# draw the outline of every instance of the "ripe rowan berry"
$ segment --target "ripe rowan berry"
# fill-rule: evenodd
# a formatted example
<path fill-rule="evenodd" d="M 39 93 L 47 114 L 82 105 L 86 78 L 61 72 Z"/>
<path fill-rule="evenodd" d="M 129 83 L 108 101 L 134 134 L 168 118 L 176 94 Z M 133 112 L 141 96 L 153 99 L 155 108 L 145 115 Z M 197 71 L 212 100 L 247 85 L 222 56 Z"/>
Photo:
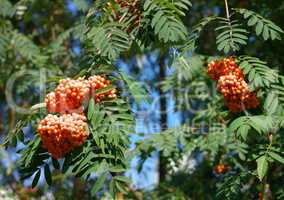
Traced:
<path fill-rule="evenodd" d="M 45 99 L 45 101 L 48 112 L 57 112 L 59 111 L 59 107 L 58 107 L 55 95 L 55 92 L 51 92 L 48 94 L 47 95 Z"/>
<path fill-rule="evenodd" d="M 262 192 L 259 192 L 258 195 L 258 199 L 260 200 L 264 200 L 264 198 Z"/>
<path fill-rule="evenodd" d="M 49 113 L 56 112 L 64 114 L 65 113 L 83 113 L 83 102 L 89 102 L 90 98 L 94 98 L 96 103 L 98 103 L 106 99 L 112 99 L 116 98 L 116 88 L 109 91 L 101 93 L 96 95 L 96 90 L 102 89 L 111 85 L 110 81 L 109 81 L 103 76 L 92 76 L 88 79 L 79 78 L 75 80 L 69 78 L 60 80 L 59 85 L 56 87 L 55 91 L 48 94 L 45 99 L 46 106 Z"/>
<path fill-rule="evenodd" d="M 95 98 L 95 102 L 98 103 L 105 99 L 113 99 L 117 97 L 116 93 L 116 89 L 113 89 L 107 92 L 103 93 L 101 93 L 97 95 L 95 93 L 96 90 L 105 88 L 111 85 L 110 81 L 108 81 L 105 77 L 101 76 L 98 76 L 94 75 L 96 76 L 92 76 L 88 79 L 90 86 L 90 95 L 94 97 Z"/>
<path fill-rule="evenodd" d="M 131 23 L 128 28 L 127 31 L 129 33 L 136 27 L 140 26 L 142 16 L 142 12 L 140 10 L 140 1 L 138 0 L 123 0 L 125 1 L 119 0 L 114 0 L 114 3 L 121 9 L 119 10 L 115 9 L 115 5 L 114 5 L 110 2 L 107 3 L 107 8 L 110 9 L 113 15 L 113 19 L 116 21 L 120 22 L 124 20 L 125 21 L 129 22 L 131 19 Z M 121 12 L 121 10 L 126 10 L 126 12 Z"/>
<path fill-rule="evenodd" d="M 228 171 L 228 167 L 226 165 L 222 164 L 217 164 L 219 165 L 215 166 L 214 171 L 216 174 L 223 174 L 227 172 Z"/>
<path fill-rule="evenodd" d="M 110 81 L 104 76 L 99 76 L 95 75 L 88 78 L 89 79 L 79 78 L 75 80 L 69 78 L 60 80 L 59 84 L 56 88 L 55 91 L 48 94 L 45 99 L 48 112 L 57 112 L 61 114 L 60 116 L 48 114 L 43 120 L 41 120 L 38 126 L 38 131 L 43 143 L 43 147 L 48 150 L 54 158 L 60 158 L 62 157 L 75 148 L 83 144 L 89 134 L 85 129 L 86 127 L 86 118 L 83 113 L 83 105 L 84 101 L 89 101 L 92 97 L 98 103 L 106 99 L 112 99 L 116 98 L 116 89 L 112 89 L 106 92 L 102 92 L 96 95 L 96 91 L 107 87 L 111 85 Z"/>
<path fill-rule="evenodd" d="M 244 75 L 240 68 L 238 66 L 234 58 L 230 57 L 231 58 L 227 58 L 220 60 L 216 60 L 212 61 L 208 64 L 208 68 L 207 71 L 210 78 L 214 80 L 219 80 L 220 77 L 224 75 L 228 75 L 231 74 L 236 76 L 239 78 L 244 78 Z"/>
<path fill-rule="evenodd" d="M 71 114 L 64 114 L 58 117 L 59 116 L 49 114 L 42 120 L 40 122 L 37 129 L 41 138 L 43 146 L 53 157 L 57 159 L 63 157 L 69 152 L 83 144 L 89 135 L 89 134 L 86 130 L 86 116 L 75 113 Z"/>
<path fill-rule="evenodd" d="M 213 61 L 208 64 L 208 75 L 213 79 L 218 81 L 217 88 L 219 92 L 223 94 L 226 106 L 228 107 L 231 112 L 240 112 L 246 109 L 257 108 L 260 104 L 257 98 L 255 93 L 249 91 L 248 85 L 245 80 L 244 75 L 242 71 L 233 58 L 226 58 L 219 61 Z"/>
<path fill-rule="evenodd" d="M 89 85 L 87 81 L 80 78 L 76 80 L 73 80 L 68 78 L 66 79 L 62 79 L 59 84 L 56 88 L 54 92 L 49 93 L 46 97 L 45 100 L 47 107 L 48 112 L 70 113 L 73 112 L 81 113 L 83 111 L 82 107 L 83 103 L 83 101 L 88 99 L 89 93 Z"/>

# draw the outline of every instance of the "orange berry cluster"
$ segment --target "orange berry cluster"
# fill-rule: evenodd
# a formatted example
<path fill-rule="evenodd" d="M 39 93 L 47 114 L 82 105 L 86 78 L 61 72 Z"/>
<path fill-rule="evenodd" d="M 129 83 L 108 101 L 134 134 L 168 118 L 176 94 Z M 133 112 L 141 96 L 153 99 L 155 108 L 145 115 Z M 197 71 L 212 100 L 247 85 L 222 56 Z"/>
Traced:
<path fill-rule="evenodd" d="M 111 99 L 116 98 L 116 91 L 117 90 L 113 89 L 107 92 L 95 95 L 96 90 L 105 88 L 110 86 L 110 82 L 105 77 L 101 76 L 92 76 L 88 79 L 79 78 L 75 80 L 69 78 L 61 80 L 59 84 L 56 88 L 55 91 L 48 94 L 45 99 L 45 104 L 46 102 L 48 112 L 69 113 L 77 112 L 78 113 L 83 113 L 83 105 L 84 101 L 88 101 L 92 97 L 94 98 L 96 103 L 98 103 L 105 99 Z"/>
<path fill-rule="evenodd" d="M 228 167 L 226 165 L 222 164 L 217 164 L 219 165 L 215 166 L 214 171 L 216 174 L 223 174 L 228 171 Z"/>
<path fill-rule="evenodd" d="M 54 92 L 49 93 L 45 99 L 48 113 L 57 112 L 61 114 L 60 116 L 49 114 L 42 120 L 40 122 L 38 126 L 38 131 L 42 141 L 43 145 L 53 157 L 57 159 L 65 156 L 66 153 L 83 144 L 90 134 L 86 130 L 86 118 L 83 111 L 83 105 L 84 101 L 88 102 L 92 97 L 98 103 L 106 99 L 112 99 L 116 98 L 116 90 L 114 89 L 97 95 L 95 94 L 96 90 L 102 89 L 108 87 L 111 83 L 103 76 L 92 76 L 87 79 L 79 78 L 75 80 L 69 78 L 61 80 L 60 81 Z"/>
<path fill-rule="evenodd" d="M 110 81 L 105 78 L 106 77 L 100 76 L 91 76 L 88 80 L 88 82 L 90 86 L 89 89 L 90 87 L 89 93 L 90 91 L 90 96 L 94 96 L 96 104 L 97 103 L 98 103 L 105 99 L 114 99 L 117 97 L 116 93 L 116 89 L 113 89 L 107 92 L 103 93 L 102 93 L 95 95 L 95 91 L 99 89 L 105 88 L 111 85 Z"/>
<path fill-rule="evenodd" d="M 116 5 L 114 5 L 110 2 L 107 3 L 108 8 L 110 8 L 113 14 L 113 19 L 116 21 L 120 22 L 125 20 L 126 21 L 132 20 L 131 21 L 131 25 L 129 26 L 127 31 L 130 32 L 136 27 L 140 26 L 141 18 L 142 18 L 142 14 L 139 8 L 140 4 L 140 1 L 138 0 L 114 0 L 115 4 L 118 5 L 120 11 L 127 8 L 127 12 L 125 13 L 121 13 L 116 9 L 113 7 Z"/>
<path fill-rule="evenodd" d="M 224 59 L 211 61 L 208 65 L 208 67 L 207 71 L 210 78 L 217 81 L 219 80 L 221 76 L 232 74 L 236 76 L 239 79 L 244 79 L 244 75 L 242 71 L 237 64 L 234 58 L 226 58 Z"/>
<path fill-rule="evenodd" d="M 234 58 L 227 58 L 217 61 L 213 61 L 208 64 L 208 70 L 207 70 L 209 77 L 213 79 L 218 81 L 218 85 L 217 87 L 218 91 L 222 93 L 224 97 L 226 106 L 228 107 L 230 111 L 235 112 L 240 112 L 246 109 L 257 108 L 260 104 L 257 98 L 256 93 L 249 91 L 249 87 L 245 80 L 243 72 L 237 64 Z"/>
<path fill-rule="evenodd" d="M 89 134 L 86 130 L 86 116 L 75 113 L 70 114 L 64 114 L 59 117 L 55 115 L 49 114 L 41 121 L 38 127 L 38 131 L 43 143 L 43 147 L 47 149 L 49 153 L 51 153 L 53 157 L 57 159 L 63 157 L 67 153 L 83 144 L 87 138 Z"/>

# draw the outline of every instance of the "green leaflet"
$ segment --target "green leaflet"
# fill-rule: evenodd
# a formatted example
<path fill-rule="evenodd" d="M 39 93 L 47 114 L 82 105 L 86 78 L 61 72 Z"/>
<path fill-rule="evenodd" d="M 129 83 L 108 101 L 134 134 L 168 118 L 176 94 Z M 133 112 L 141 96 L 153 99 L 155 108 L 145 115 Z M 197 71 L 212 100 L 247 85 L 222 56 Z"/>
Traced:
<path fill-rule="evenodd" d="M 39 168 L 38 171 L 36 173 L 32 182 L 32 188 L 36 187 L 37 184 L 39 180 L 41 172 Z"/>
<path fill-rule="evenodd" d="M 268 88 L 272 87 L 272 85 L 277 83 L 278 81 L 278 72 L 275 70 L 270 68 L 267 63 L 255 57 L 245 56 L 240 56 L 239 58 L 238 56 L 239 65 L 243 71 L 248 77 L 250 85 L 250 87 L 252 91 L 257 89 L 260 87 L 264 87 Z"/>
<path fill-rule="evenodd" d="M 48 185 L 51 185 L 52 183 L 52 177 L 50 169 L 48 164 L 47 163 L 44 167 L 44 171 L 45 179 Z"/>
<path fill-rule="evenodd" d="M 95 195 L 103 186 L 103 185 L 107 178 L 108 173 L 104 172 L 106 173 L 101 174 L 97 180 L 92 188 L 91 192 L 93 197 L 94 195 L 95 197 Z"/>
<path fill-rule="evenodd" d="M 257 164 L 257 173 L 260 180 L 261 182 L 262 180 L 266 174 L 268 169 L 268 163 L 266 155 L 264 155 L 260 157 L 256 160 Z"/>
<path fill-rule="evenodd" d="M 279 154 L 275 152 L 269 151 L 268 154 L 271 158 L 283 164 L 284 164 L 284 157 Z"/>
<path fill-rule="evenodd" d="M 247 25 L 250 26 L 255 26 L 255 29 L 256 35 L 262 35 L 263 39 L 266 40 L 270 39 L 273 40 L 278 39 L 276 40 L 281 40 L 281 36 L 284 32 L 281 28 L 271 21 L 267 19 L 256 13 L 256 12 L 241 8 L 236 8 L 235 11 L 241 14 L 244 18 L 248 20 Z"/>
<path fill-rule="evenodd" d="M 216 30 L 218 34 L 216 44 L 217 42 L 217 49 L 220 51 L 224 51 L 224 53 L 229 53 L 229 51 L 238 51 L 242 45 L 246 45 L 247 43 L 248 38 L 247 34 L 247 30 L 242 28 L 241 23 L 236 20 L 231 21 L 225 18 L 220 18 L 222 19 L 219 19 L 220 26 L 215 29 Z"/>
<path fill-rule="evenodd" d="M 185 15 L 184 11 L 187 11 L 191 5 L 190 1 L 186 0 L 179 0 L 171 2 L 166 0 L 146 0 L 143 7 L 145 11 L 146 17 L 149 17 L 151 21 L 151 25 L 154 30 L 154 32 L 158 37 L 162 41 L 166 43 L 171 42 L 176 42 L 185 40 L 187 35 L 187 31 L 180 18 L 180 17 Z"/>
<path fill-rule="evenodd" d="M 95 26 L 91 28 L 92 29 L 88 32 L 87 36 L 92 42 L 97 51 L 101 56 L 106 57 L 110 60 L 115 60 L 120 54 L 121 53 L 129 48 L 130 44 L 130 42 L 128 34 L 123 30 L 124 27 L 125 26 L 114 22 L 109 22 L 111 23 L 107 23 L 100 27 Z"/>
<path fill-rule="evenodd" d="M 141 84 L 132 79 L 132 78 L 122 71 L 119 72 L 123 80 L 125 81 L 126 85 L 130 92 L 133 97 L 138 104 L 142 102 L 141 101 L 145 100 L 148 101 L 147 91 L 143 88 Z"/>

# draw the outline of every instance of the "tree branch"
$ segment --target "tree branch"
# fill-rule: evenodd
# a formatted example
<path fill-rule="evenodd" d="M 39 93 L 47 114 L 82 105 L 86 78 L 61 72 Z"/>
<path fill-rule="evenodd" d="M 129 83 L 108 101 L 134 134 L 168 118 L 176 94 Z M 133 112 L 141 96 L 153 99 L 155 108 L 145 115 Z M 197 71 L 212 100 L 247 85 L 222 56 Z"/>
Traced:
<path fill-rule="evenodd" d="M 229 5 L 228 4 L 228 0 L 223 0 L 225 1 L 226 15 L 228 22 L 228 23 L 230 27 L 230 38 L 232 43 L 233 37 L 233 32 L 232 25 L 230 17 L 231 17 L 230 14 Z"/>
<path fill-rule="evenodd" d="M 229 10 L 228 1 L 227 0 L 223 0 L 225 1 L 226 15 L 228 20 L 230 21 L 230 14 Z"/>

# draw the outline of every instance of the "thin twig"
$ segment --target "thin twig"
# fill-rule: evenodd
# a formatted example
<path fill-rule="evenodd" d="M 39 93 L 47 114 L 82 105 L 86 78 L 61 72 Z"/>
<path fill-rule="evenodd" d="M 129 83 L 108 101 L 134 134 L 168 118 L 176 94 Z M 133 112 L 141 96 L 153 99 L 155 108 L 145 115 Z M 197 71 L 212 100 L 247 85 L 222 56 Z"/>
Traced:
<path fill-rule="evenodd" d="M 230 14 L 229 10 L 228 1 L 226 0 L 224 0 L 225 2 L 226 12 L 227 18 L 230 22 Z"/>
<path fill-rule="evenodd" d="M 233 40 L 233 31 L 230 17 L 230 13 L 229 9 L 228 0 L 223 0 L 225 1 L 226 15 L 228 22 L 229 27 L 230 25 L 230 37 L 232 43 Z M 232 44 L 234 47 L 233 43 Z"/>

